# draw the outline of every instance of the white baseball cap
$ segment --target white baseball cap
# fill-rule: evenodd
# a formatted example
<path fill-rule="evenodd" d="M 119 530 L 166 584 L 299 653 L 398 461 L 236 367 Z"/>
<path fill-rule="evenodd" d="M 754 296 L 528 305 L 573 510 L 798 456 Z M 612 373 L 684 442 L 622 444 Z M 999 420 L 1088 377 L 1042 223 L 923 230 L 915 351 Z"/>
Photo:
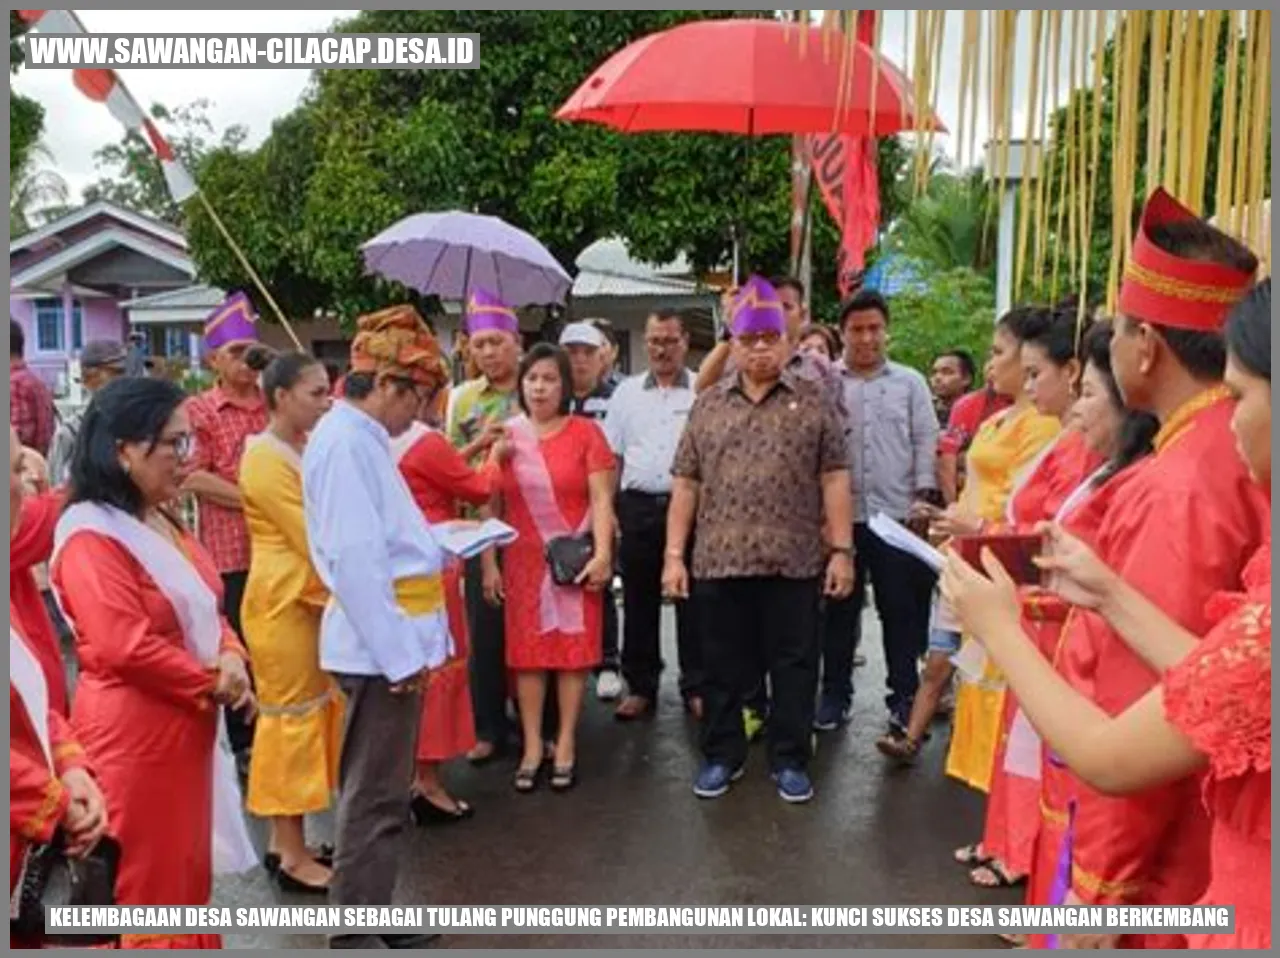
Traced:
<path fill-rule="evenodd" d="M 605 337 L 595 326 L 587 322 L 576 322 L 566 325 L 559 338 L 559 345 L 563 347 L 574 345 L 602 348 L 606 345 Z"/>

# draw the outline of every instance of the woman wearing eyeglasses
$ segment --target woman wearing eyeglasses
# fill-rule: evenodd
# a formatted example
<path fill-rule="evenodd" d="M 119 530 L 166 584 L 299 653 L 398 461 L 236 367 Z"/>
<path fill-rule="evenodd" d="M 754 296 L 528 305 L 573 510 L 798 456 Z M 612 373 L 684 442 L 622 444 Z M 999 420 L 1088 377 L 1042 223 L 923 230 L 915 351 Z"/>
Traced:
<path fill-rule="evenodd" d="M 69 505 L 58 525 L 51 574 L 56 595 L 76 634 L 80 673 L 71 717 L 76 736 L 92 757 L 115 836 L 123 848 L 115 898 L 120 905 L 205 905 L 209 901 L 214 871 L 244 871 L 257 862 L 243 819 L 234 763 L 217 741 L 224 733 L 219 705 L 252 713 L 255 705 L 242 646 L 221 614 L 222 583 L 211 557 L 165 506 L 176 499 L 190 464 L 192 442 L 184 392 L 165 380 L 124 379 L 104 387 L 88 408 L 71 466 Z M 220 947 L 219 935 L 124 936 L 124 947 Z"/>

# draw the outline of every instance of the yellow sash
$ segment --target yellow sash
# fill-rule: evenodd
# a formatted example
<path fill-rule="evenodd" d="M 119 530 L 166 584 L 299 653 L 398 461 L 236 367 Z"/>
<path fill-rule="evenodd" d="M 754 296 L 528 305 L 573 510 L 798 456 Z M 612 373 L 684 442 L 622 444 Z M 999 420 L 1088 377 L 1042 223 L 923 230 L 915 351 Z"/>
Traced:
<path fill-rule="evenodd" d="M 395 580 L 394 587 L 397 604 L 407 615 L 416 616 L 431 614 L 444 608 L 445 601 L 443 580 L 440 575 L 414 577 Z"/>

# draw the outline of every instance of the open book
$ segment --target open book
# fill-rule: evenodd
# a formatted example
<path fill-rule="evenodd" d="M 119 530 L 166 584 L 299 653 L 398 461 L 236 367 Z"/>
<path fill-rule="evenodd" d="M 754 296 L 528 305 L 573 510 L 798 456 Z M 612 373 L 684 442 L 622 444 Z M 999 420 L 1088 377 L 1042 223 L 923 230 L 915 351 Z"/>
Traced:
<path fill-rule="evenodd" d="M 462 520 L 434 525 L 432 529 L 437 542 L 444 551 L 457 558 L 467 560 L 494 546 L 505 546 L 515 541 L 518 535 L 513 527 L 497 519 L 489 519 L 482 522 Z"/>
<path fill-rule="evenodd" d="M 870 519 L 868 524 L 871 531 L 887 544 L 894 548 L 907 553 L 920 560 L 936 573 L 941 572 L 944 562 L 942 554 L 927 542 L 916 535 L 900 523 L 879 511 Z"/>

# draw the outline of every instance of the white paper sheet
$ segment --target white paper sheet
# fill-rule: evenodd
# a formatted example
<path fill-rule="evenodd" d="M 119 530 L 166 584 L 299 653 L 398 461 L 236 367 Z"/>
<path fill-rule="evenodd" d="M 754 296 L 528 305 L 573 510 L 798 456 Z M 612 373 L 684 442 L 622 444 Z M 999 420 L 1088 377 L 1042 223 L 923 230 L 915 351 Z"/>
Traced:
<path fill-rule="evenodd" d="M 515 541 L 518 535 L 514 528 L 497 519 L 487 519 L 483 523 L 463 522 L 444 523 L 433 527 L 437 542 L 444 551 L 457 558 L 467 560 L 494 546 L 505 546 Z"/>
<path fill-rule="evenodd" d="M 1039 781 L 1041 776 L 1042 741 L 1020 707 L 1015 714 L 1006 744 L 1004 767 L 1006 772 L 1025 778 Z"/>
<path fill-rule="evenodd" d="M 957 653 L 951 657 L 951 661 L 967 680 L 974 683 L 982 682 L 985 678 L 986 668 L 988 659 L 985 650 L 980 643 L 972 639 L 966 639 Z"/>
<path fill-rule="evenodd" d="M 868 523 L 870 530 L 887 544 L 901 551 L 908 553 L 926 564 L 936 573 L 940 572 L 944 563 L 943 556 L 939 551 L 917 536 L 900 523 L 879 511 Z"/>

